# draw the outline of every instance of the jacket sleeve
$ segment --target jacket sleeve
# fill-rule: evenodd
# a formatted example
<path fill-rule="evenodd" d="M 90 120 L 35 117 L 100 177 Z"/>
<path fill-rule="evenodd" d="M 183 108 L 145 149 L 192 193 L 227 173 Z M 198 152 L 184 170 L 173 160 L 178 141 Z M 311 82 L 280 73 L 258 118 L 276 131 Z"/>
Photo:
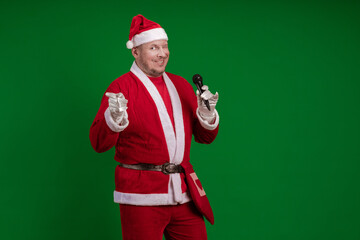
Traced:
<path fill-rule="evenodd" d="M 209 124 L 203 120 L 196 114 L 196 119 L 194 120 L 193 131 L 194 137 L 196 142 L 201 143 L 208 144 L 212 143 L 215 139 L 217 135 L 219 127 L 219 117 L 217 111 L 216 114 L 216 119 L 214 124 Z"/>
<path fill-rule="evenodd" d="M 90 140 L 91 144 L 95 151 L 100 153 L 107 151 L 113 147 L 116 143 L 119 136 L 119 132 L 116 132 L 111 129 L 108 124 L 105 117 L 106 115 L 105 113 L 108 108 L 108 97 L 106 97 L 104 92 L 104 94 L 102 98 L 100 107 L 92 124 L 90 128 Z M 116 93 L 121 92 L 119 86 L 113 82 L 108 88 L 106 92 L 112 92 Z"/>

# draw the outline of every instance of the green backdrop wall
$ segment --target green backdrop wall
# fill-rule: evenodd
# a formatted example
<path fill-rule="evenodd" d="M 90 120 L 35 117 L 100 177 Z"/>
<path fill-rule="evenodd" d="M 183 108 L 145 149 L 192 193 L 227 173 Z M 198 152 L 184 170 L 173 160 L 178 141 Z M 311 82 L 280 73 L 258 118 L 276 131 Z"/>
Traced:
<path fill-rule="evenodd" d="M 214 226 L 207 225 L 209 239 L 284 240 L 309 239 L 360 239 L 360 174 L 360 91 L 360 5 L 358 1 L 143 1 L 0 1 L 0 12 L 1 143 L 0 192 L 0 239 L 122 239 L 118 205 L 113 203 L 114 171 L 113 149 L 103 154 L 94 153 L 88 138 L 90 126 L 99 106 L 102 94 L 112 81 L 129 70 L 133 58 L 125 46 L 132 17 L 139 13 L 161 24 L 169 35 L 170 59 L 167 70 L 191 80 L 193 74 L 200 73 L 211 90 L 219 92 L 220 132 L 214 143 L 210 145 L 193 144 L 191 158 L 213 206 L 216 222 Z"/>

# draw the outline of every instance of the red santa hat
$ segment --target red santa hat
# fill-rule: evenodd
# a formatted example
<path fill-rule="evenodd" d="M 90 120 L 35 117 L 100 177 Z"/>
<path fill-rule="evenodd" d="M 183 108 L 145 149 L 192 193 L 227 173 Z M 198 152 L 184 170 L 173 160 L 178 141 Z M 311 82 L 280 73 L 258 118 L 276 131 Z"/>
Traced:
<path fill-rule="evenodd" d="M 166 33 L 162 27 L 158 24 L 145 18 L 145 17 L 140 14 L 134 17 L 133 17 L 130 29 L 129 40 L 126 44 L 127 48 L 131 49 L 142 44 L 156 40 L 168 40 L 167 34 Z"/>

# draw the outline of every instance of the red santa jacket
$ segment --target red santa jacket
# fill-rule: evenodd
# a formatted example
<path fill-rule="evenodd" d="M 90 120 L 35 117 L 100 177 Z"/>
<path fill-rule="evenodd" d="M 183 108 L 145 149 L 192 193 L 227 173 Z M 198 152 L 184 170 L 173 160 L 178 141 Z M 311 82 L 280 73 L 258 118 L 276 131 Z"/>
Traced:
<path fill-rule="evenodd" d="M 191 85 L 182 77 L 164 72 L 163 77 L 170 96 L 175 126 L 174 127 L 162 99 L 155 86 L 134 62 L 131 71 L 121 76 L 111 83 L 106 92 L 123 93 L 128 102 L 127 109 L 129 124 L 124 130 L 113 122 L 108 109 L 108 99 L 104 93 L 100 108 L 90 128 L 90 141 L 96 152 L 104 152 L 115 146 L 115 160 L 122 163 L 131 164 L 146 163 L 160 165 L 168 162 L 178 164 L 187 164 L 190 159 L 190 147 L 193 134 L 197 143 L 211 143 L 216 137 L 218 130 L 219 117 L 216 111 L 216 123 L 210 124 L 199 119 L 197 110 L 197 100 Z M 183 203 L 190 201 L 183 173 L 166 175 L 161 172 L 136 170 L 128 169 L 117 166 L 115 172 L 115 182 L 114 201 L 119 203 L 137 205 L 167 205 Z"/>

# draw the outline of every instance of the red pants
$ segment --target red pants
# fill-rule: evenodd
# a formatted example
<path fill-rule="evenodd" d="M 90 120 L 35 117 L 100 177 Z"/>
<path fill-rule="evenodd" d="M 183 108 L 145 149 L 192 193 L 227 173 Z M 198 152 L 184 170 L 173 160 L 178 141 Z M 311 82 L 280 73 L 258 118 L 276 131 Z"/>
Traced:
<path fill-rule="evenodd" d="M 201 214 L 197 210 L 192 202 L 173 206 L 139 206 L 120 204 L 120 210 L 122 230 L 123 240 L 161 240 L 164 233 L 166 240 L 206 240 L 207 238 L 206 230 L 204 220 Z"/>

